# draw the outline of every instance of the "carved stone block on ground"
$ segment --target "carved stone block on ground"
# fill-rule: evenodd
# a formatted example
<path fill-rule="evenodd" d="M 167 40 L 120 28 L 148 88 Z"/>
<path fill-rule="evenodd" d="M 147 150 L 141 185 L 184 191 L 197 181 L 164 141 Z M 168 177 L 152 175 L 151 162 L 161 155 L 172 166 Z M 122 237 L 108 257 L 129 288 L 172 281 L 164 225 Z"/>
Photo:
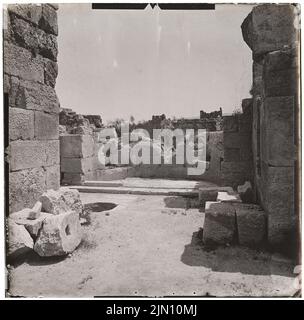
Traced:
<path fill-rule="evenodd" d="M 74 189 L 70 189 L 67 187 L 61 187 L 58 191 L 50 190 L 41 195 L 40 200 L 42 203 L 42 209 L 46 212 L 51 213 L 57 215 L 63 212 L 67 212 L 72 210 L 78 214 L 78 215 L 82 213 L 82 203 L 80 199 L 80 195 L 78 191 Z"/>
<path fill-rule="evenodd" d="M 33 240 L 28 232 L 25 228 L 24 226 L 16 224 L 12 219 L 8 219 L 7 224 L 8 230 L 8 234 L 7 238 L 8 242 L 8 256 L 11 258 L 15 258 L 20 255 L 25 253 L 33 249 Z"/>
<path fill-rule="evenodd" d="M 203 230 L 203 240 L 205 244 L 215 244 L 222 245 L 231 244 L 235 241 L 236 231 L 236 225 L 235 210 L 232 204 L 226 203 L 214 203 L 209 206 L 205 213 L 205 218 Z"/>
<path fill-rule="evenodd" d="M 79 220 L 79 215 L 75 212 L 71 211 L 64 213 L 48 217 L 44 220 L 42 228 L 39 234 L 34 246 L 34 250 L 41 256 L 58 256 L 65 255 L 74 251 L 80 243 L 82 238 L 81 228 Z"/>

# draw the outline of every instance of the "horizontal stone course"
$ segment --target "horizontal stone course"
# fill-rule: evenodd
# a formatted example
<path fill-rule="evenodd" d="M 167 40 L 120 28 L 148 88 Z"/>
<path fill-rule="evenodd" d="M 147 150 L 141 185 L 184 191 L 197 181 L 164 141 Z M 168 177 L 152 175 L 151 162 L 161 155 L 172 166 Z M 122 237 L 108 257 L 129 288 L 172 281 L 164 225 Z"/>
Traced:
<path fill-rule="evenodd" d="M 252 145 L 251 144 L 251 134 L 247 133 L 244 133 L 242 134 L 238 132 L 237 133 L 231 132 L 226 132 L 224 135 L 224 148 L 242 148 L 242 146 Z"/>
<path fill-rule="evenodd" d="M 252 169 L 252 162 L 250 161 L 238 161 L 240 162 L 233 161 L 227 162 L 229 161 L 223 161 L 221 164 L 221 169 L 222 173 L 227 173 L 231 172 L 236 173 L 246 173 L 251 171 Z"/>
<path fill-rule="evenodd" d="M 12 107 L 27 109 L 32 110 L 42 111 L 55 114 L 59 113 L 59 103 L 58 98 L 55 91 L 52 87 L 42 84 L 29 81 L 20 80 L 16 77 L 12 77 L 11 82 L 11 88 L 9 96 L 9 105 Z"/>
<path fill-rule="evenodd" d="M 262 210 L 260 206 L 252 204 L 247 204 L 239 203 L 234 205 L 236 212 L 237 225 L 238 233 L 238 240 L 240 245 L 249 246 L 253 247 L 262 245 L 266 239 L 266 213 Z"/>
<path fill-rule="evenodd" d="M 46 167 L 45 166 L 46 174 L 46 189 L 51 189 L 55 190 L 59 189 L 60 185 L 60 165 L 58 164 L 50 166 Z"/>
<path fill-rule="evenodd" d="M 58 36 L 58 32 L 57 17 L 56 10 L 58 10 L 58 5 L 54 4 L 11 4 L 7 7 L 10 15 L 14 15 L 42 29 L 46 32 L 51 33 Z"/>
<path fill-rule="evenodd" d="M 48 114 L 43 112 L 37 111 L 35 111 L 35 138 L 40 140 L 44 140 L 59 139 L 59 115 L 57 114 Z"/>
<path fill-rule="evenodd" d="M 16 45 L 23 47 L 27 49 L 35 55 L 38 53 L 43 56 L 55 61 L 57 60 L 58 49 L 56 37 L 55 35 L 49 34 L 40 29 L 17 17 L 11 16 L 11 30 L 14 41 Z"/>
<path fill-rule="evenodd" d="M 9 173 L 9 209 L 10 213 L 21 210 L 25 207 L 32 207 L 36 202 L 40 195 L 45 191 L 46 185 L 46 179 L 45 172 L 43 168 L 39 167 L 39 168 L 28 169 Z"/>
<path fill-rule="evenodd" d="M 30 110 L 28 110 L 17 108 L 9 108 L 9 139 L 12 141 L 20 139 L 23 140 L 29 140 L 34 138 L 34 112 Z"/>
<path fill-rule="evenodd" d="M 44 83 L 54 88 L 55 88 L 57 75 L 58 75 L 58 64 L 50 59 L 44 58 Z"/>
<path fill-rule="evenodd" d="M 49 166 L 59 164 L 59 141 L 55 140 L 41 141 L 43 140 L 36 141 L 33 140 L 29 141 L 12 141 L 9 146 L 10 158 L 10 170 L 14 171 L 44 166 Z"/>
<path fill-rule="evenodd" d="M 235 241 L 236 231 L 236 223 L 235 210 L 232 204 L 228 203 L 213 203 L 209 206 L 206 202 L 205 218 L 203 232 L 203 240 L 206 245 L 210 244 L 211 245 L 215 244 L 220 245 L 225 245 L 233 243 Z"/>
<path fill-rule="evenodd" d="M 296 153 L 294 137 L 294 97 L 272 97 L 265 99 L 265 122 L 268 125 L 262 133 L 262 138 L 267 148 L 265 151 L 263 160 L 274 166 L 293 166 L 296 158 Z"/>
<path fill-rule="evenodd" d="M 12 43 L 4 42 L 4 73 L 18 77 L 27 80 L 41 82 L 39 83 L 44 83 L 44 69 L 42 57 L 39 55 L 33 57 L 31 52 L 24 48 L 18 46 Z"/>
<path fill-rule="evenodd" d="M 67 158 L 61 157 L 61 172 L 77 173 L 81 173 L 84 174 L 90 171 L 94 171 L 94 159 L 93 157 L 83 158 Z"/>
<path fill-rule="evenodd" d="M 66 158 L 83 158 L 90 157 L 94 155 L 94 144 L 93 137 L 90 135 L 77 135 L 67 134 L 69 135 L 64 135 L 60 136 L 60 153 L 61 157 Z"/>

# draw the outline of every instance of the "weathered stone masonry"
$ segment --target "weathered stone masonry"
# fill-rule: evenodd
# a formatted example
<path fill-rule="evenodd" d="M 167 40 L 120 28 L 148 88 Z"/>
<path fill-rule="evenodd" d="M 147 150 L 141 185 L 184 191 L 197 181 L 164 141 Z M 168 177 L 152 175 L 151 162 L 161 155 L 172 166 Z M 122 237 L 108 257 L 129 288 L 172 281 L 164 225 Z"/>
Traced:
<path fill-rule="evenodd" d="M 9 146 L 7 152 L 9 156 L 9 211 L 13 212 L 33 205 L 44 191 L 48 189 L 58 189 L 60 181 L 59 156 L 59 144 L 58 121 L 59 103 L 54 89 L 57 75 L 57 37 L 58 33 L 57 18 L 57 5 L 49 4 L 36 5 L 32 4 L 8 5 L 5 15 L 6 25 L 4 29 L 4 93 L 8 95 L 9 139 Z"/>
<path fill-rule="evenodd" d="M 244 39 L 252 51 L 253 63 L 253 124 L 252 138 L 254 181 L 258 201 L 266 212 L 268 216 L 268 241 L 273 247 L 281 248 L 294 242 L 297 235 L 298 218 L 295 198 L 297 193 L 295 182 L 297 163 L 297 115 L 299 111 L 298 89 L 299 43 L 299 33 L 297 29 L 297 18 L 299 8 L 293 5 L 273 5 L 257 5 L 242 23 L 242 31 Z"/>

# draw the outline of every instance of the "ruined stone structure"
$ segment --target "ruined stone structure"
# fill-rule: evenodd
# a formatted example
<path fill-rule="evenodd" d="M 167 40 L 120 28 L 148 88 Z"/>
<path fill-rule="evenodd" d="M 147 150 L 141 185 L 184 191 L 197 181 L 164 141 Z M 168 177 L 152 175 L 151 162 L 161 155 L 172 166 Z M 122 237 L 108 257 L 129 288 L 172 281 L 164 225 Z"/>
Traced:
<path fill-rule="evenodd" d="M 4 20 L 4 79 L 5 109 L 9 122 L 9 140 L 6 145 L 9 163 L 9 174 L 7 183 L 9 183 L 9 212 L 32 206 L 43 192 L 48 189 L 58 189 L 60 181 L 59 158 L 59 144 L 58 123 L 59 103 L 54 89 L 57 75 L 57 37 L 58 33 L 57 20 L 57 5 L 26 5 L 8 5 Z"/>
<path fill-rule="evenodd" d="M 252 99 L 244 99 L 242 102 L 242 113 L 223 117 L 224 121 L 223 126 L 223 137 L 224 153 L 223 160 L 221 163 L 221 175 L 223 184 L 232 186 L 235 188 L 246 181 L 253 181 L 252 148 Z"/>
<path fill-rule="evenodd" d="M 299 8 L 293 5 L 269 5 L 257 5 L 243 22 L 242 27 L 243 38 L 252 51 L 253 63 L 253 84 L 252 88 L 253 100 L 253 115 L 252 138 L 253 160 L 253 174 L 257 200 L 266 212 L 268 217 L 268 243 L 274 247 L 281 249 L 285 246 L 291 248 L 298 235 L 298 209 L 296 205 L 298 192 L 296 179 L 298 171 L 297 153 L 298 135 L 299 95 L 298 89 L 299 69 L 299 41 L 298 20 Z"/>

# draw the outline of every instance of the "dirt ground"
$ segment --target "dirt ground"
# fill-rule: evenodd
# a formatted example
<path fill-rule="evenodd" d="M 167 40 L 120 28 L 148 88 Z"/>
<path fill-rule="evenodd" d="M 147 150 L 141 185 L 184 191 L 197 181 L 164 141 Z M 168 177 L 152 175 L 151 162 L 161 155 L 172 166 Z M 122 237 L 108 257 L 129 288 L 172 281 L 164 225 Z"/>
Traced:
<path fill-rule="evenodd" d="M 9 291 L 12 296 L 43 297 L 81 297 L 104 296 L 219 296 L 291 296 L 296 292 L 294 266 L 291 261 L 280 256 L 239 247 L 230 247 L 207 250 L 203 247 L 200 238 L 205 214 L 197 209 L 183 209 L 183 199 L 176 199 L 171 197 L 117 194 L 87 194 L 81 193 L 81 197 L 84 203 L 101 202 L 109 202 L 119 204 L 115 208 L 109 211 L 91 213 L 91 223 L 83 228 L 83 242 L 73 254 L 64 258 L 41 259 L 34 253 L 21 263 L 10 267 Z"/>

